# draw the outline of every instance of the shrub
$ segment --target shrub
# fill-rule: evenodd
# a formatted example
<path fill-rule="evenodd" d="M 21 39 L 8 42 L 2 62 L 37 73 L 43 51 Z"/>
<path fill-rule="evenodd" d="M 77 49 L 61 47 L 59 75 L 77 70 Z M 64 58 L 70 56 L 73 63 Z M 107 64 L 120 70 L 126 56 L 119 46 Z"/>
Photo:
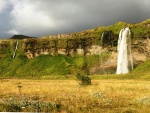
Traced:
<path fill-rule="evenodd" d="M 77 76 L 77 81 L 78 79 L 81 83 L 81 85 L 91 85 L 91 78 L 90 77 L 86 75 L 82 75 L 79 73 L 77 73 L 76 78 Z"/>

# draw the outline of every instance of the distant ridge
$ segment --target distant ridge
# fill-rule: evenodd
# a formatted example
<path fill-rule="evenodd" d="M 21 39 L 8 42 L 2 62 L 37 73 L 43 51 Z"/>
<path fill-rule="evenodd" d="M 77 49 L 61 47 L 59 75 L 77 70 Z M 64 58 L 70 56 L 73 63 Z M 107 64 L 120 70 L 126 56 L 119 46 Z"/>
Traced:
<path fill-rule="evenodd" d="M 22 35 L 15 35 L 10 38 L 11 39 L 26 39 L 31 38 L 35 38 L 37 37 L 33 37 Z"/>

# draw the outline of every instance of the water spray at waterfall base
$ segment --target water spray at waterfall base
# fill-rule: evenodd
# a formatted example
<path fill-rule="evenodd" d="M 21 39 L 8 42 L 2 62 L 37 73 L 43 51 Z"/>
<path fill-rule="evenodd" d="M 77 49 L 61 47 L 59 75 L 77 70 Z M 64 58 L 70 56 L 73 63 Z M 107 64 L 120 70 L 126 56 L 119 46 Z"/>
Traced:
<path fill-rule="evenodd" d="M 129 73 L 129 70 L 130 72 L 133 68 L 132 54 L 131 51 L 131 33 L 129 28 L 124 28 L 126 29 L 122 29 L 119 34 L 118 43 L 117 51 L 118 51 L 117 67 L 116 75 L 117 74 L 125 74 Z"/>

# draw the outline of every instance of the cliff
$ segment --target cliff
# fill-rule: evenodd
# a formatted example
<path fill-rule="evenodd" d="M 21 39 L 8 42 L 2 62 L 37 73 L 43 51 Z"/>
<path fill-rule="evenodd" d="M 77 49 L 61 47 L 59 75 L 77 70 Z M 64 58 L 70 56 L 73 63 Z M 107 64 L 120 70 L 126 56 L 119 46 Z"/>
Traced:
<path fill-rule="evenodd" d="M 29 59 L 42 55 L 49 55 L 54 56 L 58 54 L 60 54 L 69 57 L 80 56 L 84 56 L 90 59 L 92 59 L 91 55 L 92 56 L 97 55 L 96 62 L 92 61 L 90 66 L 88 67 L 89 69 L 89 73 L 113 73 L 115 72 L 116 65 L 117 59 L 117 43 L 119 32 L 122 28 L 127 27 L 129 27 L 132 33 L 132 50 L 134 65 L 136 66 L 150 58 L 150 19 L 143 22 L 136 24 L 128 24 L 123 22 L 119 22 L 114 25 L 113 25 L 106 27 L 98 27 L 93 29 L 80 32 L 76 33 L 66 34 L 60 34 L 56 35 L 46 36 L 35 38 L 31 37 L 19 36 L 19 40 L 15 38 L 13 38 L 6 40 L 0 40 L 0 58 L 3 59 L 9 56 L 10 57 L 12 56 L 16 45 L 17 40 L 19 42 L 18 49 L 16 54 L 17 56 L 15 57 L 22 56 L 23 56 Z M 105 72 L 102 72 L 102 70 L 105 70 Z M 103 37 L 102 39 L 102 35 L 103 33 Z"/>

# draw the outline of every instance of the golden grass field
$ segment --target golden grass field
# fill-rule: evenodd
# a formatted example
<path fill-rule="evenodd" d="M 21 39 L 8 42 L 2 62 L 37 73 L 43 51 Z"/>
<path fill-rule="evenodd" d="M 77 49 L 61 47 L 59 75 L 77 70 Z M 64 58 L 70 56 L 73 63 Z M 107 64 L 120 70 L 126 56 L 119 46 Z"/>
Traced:
<path fill-rule="evenodd" d="M 92 85 L 86 86 L 82 86 L 75 80 L 36 80 L 14 79 L 5 79 L 0 81 L 0 111 L 3 112 L 10 111 L 35 112 L 40 111 L 44 112 L 48 112 L 73 113 L 150 113 L 150 81 L 125 80 L 92 80 Z"/>

